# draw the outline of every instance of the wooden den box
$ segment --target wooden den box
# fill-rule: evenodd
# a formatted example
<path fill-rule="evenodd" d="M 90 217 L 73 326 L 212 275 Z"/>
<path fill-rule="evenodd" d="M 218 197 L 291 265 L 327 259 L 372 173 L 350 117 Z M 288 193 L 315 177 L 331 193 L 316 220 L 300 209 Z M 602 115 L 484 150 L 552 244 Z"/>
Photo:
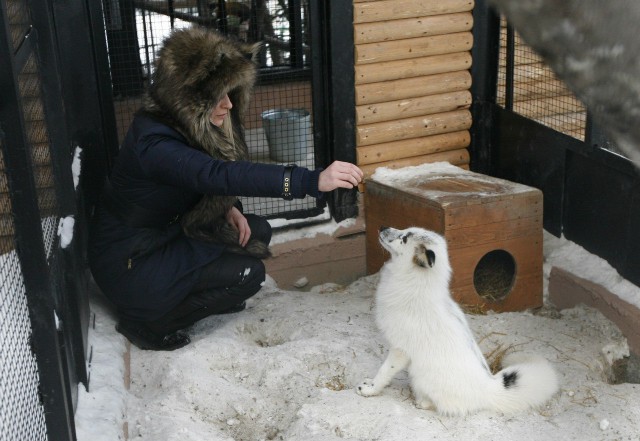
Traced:
<path fill-rule="evenodd" d="M 498 311 L 516 311 L 542 306 L 543 276 L 543 237 L 542 216 L 543 208 L 542 193 L 538 189 L 461 169 L 445 163 L 437 163 L 397 170 L 385 170 L 385 174 L 375 173 L 366 183 L 365 196 L 366 246 L 367 272 L 371 274 L 377 272 L 389 255 L 378 242 L 378 232 L 381 225 L 400 229 L 417 226 L 438 232 L 447 239 L 450 259 L 453 270 L 451 289 L 454 299 L 466 307 Z"/>

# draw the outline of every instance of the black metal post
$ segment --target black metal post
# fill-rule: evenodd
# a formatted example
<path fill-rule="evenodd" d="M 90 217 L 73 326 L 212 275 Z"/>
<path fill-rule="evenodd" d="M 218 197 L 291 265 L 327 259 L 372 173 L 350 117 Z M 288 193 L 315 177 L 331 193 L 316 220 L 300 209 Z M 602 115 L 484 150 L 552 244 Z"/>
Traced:
<path fill-rule="evenodd" d="M 120 0 L 112 2 L 105 2 L 105 10 L 107 14 L 106 33 L 109 44 L 109 54 L 114 92 L 115 95 L 124 96 L 138 96 L 143 90 L 143 78 L 137 38 L 135 8 L 133 0 Z M 91 5 L 91 1 L 87 1 L 89 8 L 99 8 L 103 2 L 92 2 L 96 5 Z M 63 7 L 57 2 L 53 2 L 55 7 Z M 73 28 L 66 23 L 65 27 Z"/>
<path fill-rule="evenodd" d="M 68 131 L 69 127 L 84 121 L 83 116 L 90 113 L 89 106 L 84 106 L 77 114 L 77 118 L 65 119 L 66 111 L 71 111 L 76 107 L 69 101 L 62 98 L 62 80 L 59 69 L 62 64 L 57 51 L 60 46 L 55 40 L 60 37 L 53 34 L 52 16 L 58 19 L 64 16 L 70 18 L 69 22 L 74 22 L 76 31 L 82 26 L 85 15 L 78 13 L 83 11 L 82 4 L 69 8 L 61 3 L 54 14 L 47 14 L 47 2 L 42 0 L 34 0 L 34 7 L 31 14 L 34 26 L 41 31 L 38 46 L 40 79 L 45 120 L 49 139 L 48 149 L 51 157 L 51 164 L 55 179 L 57 216 L 62 217 L 73 216 L 77 226 L 76 231 L 88 222 L 83 213 L 78 212 L 71 167 L 73 148 Z M 51 271 L 53 281 L 58 289 L 54 290 L 55 309 L 65 325 L 59 329 L 67 356 L 72 362 L 67 365 L 70 386 L 69 391 L 75 408 L 78 381 L 88 385 L 86 358 L 88 347 L 88 335 L 89 307 L 86 287 L 88 278 L 86 273 L 79 271 L 69 278 L 63 277 L 70 268 L 81 270 L 76 261 L 83 261 L 82 250 L 76 243 L 86 246 L 81 234 L 76 234 L 70 247 L 64 253 L 56 247 L 56 253 L 52 260 L 60 271 Z M 78 75 L 74 77 L 75 83 L 67 87 L 78 95 L 85 85 L 78 77 L 86 80 L 87 76 Z M 83 40 L 63 37 L 61 38 L 68 46 Z M 66 103 L 64 113 L 60 108 L 62 102 Z M 76 50 L 61 52 L 78 54 L 77 47 Z M 70 93 L 68 98 L 78 98 Z M 77 64 L 83 63 L 78 59 Z"/>
<path fill-rule="evenodd" d="M 290 33 L 290 46 L 291 58 L 290 63 L 293 68 L 303 68 L 304 66 L 303 32 L 302 23 L 302 11 L 301 0 L 290 0 L 289 3 Z"/>
<path fill-rule="evenodd" d="M 473 124 L 471 129 L 470 164 L 472 170 L 490 174 L 491 168 L 492 131 L 497 90 L 497 75 L 498 69 L 500 20 L 498 15 L 488 4 L 487 0 L 477 0 L 473 11 L 474 21 L 473 33 L 474 37 L 474 44 L 472 50 L 473 64 L 471 70 L 473 81 L 471 90 L 473 99 L 471 110 L 472 112 Z"/>
<path fill-rule="evenodd" d="M 250 16 L 249 27 L 248 42 L 256 42 L 260 40 L 261 36 L 259 32 L 258 19 L 258 4 L 257 0 L 251 0 L 250 5 L 250 9 L 251 11 Z"/>
<path fill-rule="evenodd" d="M 316 146 L 326 148 L 326 154 L 321 155 L 321 164 L 326 165 L 335 160 L 339 160 L 356 163 L 355 137 L 354 52 L 353 32 L 345 32 L 344 29 L 353 29 L 353 6 L 351 2 L 324 2 L 317 0 L 311 0 L 311 15 L 315 19 L 312 24 L 321 24 L 323 28 L 312 26 L 312 39 L 315 43 L 314 48 L 319 48 L 318 41 L 325 43 L 321 50 L 321 54 L 313 54 L 314 84 L 314 111 L 318 116 L 323 115 L 326 125 L 315 125 Z M 331 196 L 329 203 L 332 217 L 338 222 L 347 218 L 354 217 L 358 215 L 357 198 L 357 189 L 349 190 L 337 189 Z M 321 129 L 327 137 L 322 137 Z M 319 121 L 317 116 L 314 121 Z"/>
<path fill-rule="evenodd" d="M 328 31 L 328 27 L 325 20 L 326 14 L 324 2 L 316 0 L 310 0 L 310 15 L 317 18 L 310 22 L 310 29 L 312 45 L 311 57 L 313 113 L 314 117 L 313 125 L 314 131 L 315 158 L 318 165 L 325 166 L 329 164 L 330 158 L 328 143 L 330 138 L 328 135 L 330 114 L 326 100 L 326 95 L 329 86 L 327 65 L 328 61 L 328 49 L 324 36 Z"/>
<path fill-rule="evenodd" d="M 587 115 L 585 131 L 585 142 L 588 146 L 592 147 L 605 149 L 610 151 L 617 152 L 616 147 L 612 144 L 610 140 L 607 136 L 600 128 L 595 122 L 591 113 L 587 111 Z"/>
<path fill-rule="evenodd" d="M 226 9 L 226 0 L 218 0 L 217 23 L 217 29 L 226 36 L 228 32 L 227 12 Z"/>

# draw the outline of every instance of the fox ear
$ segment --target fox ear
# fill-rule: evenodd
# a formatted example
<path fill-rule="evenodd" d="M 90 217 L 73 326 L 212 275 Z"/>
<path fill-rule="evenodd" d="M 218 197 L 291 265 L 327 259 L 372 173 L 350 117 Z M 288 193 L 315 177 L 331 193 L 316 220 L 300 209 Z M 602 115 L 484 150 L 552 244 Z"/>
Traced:
<path fill-rule="evenodd" d="M 431 250 L 427 249 L 424 245 L 421 244 L 416 247 L 414 256 L 413 260 L 415 264 L 419 266 L 424 268 L 428 267 L 432 267 L 435 263 L 435 257 L 436 259 L 435 253 Z"/>
<path fill-rule="evenodd" d="M 433 267 L 433 266 L 435 263 L 436 257 L 435 253 L 431 250 L 427 250 L 426 252 L 428 264 L 429 264 L 429 267 Z"/>

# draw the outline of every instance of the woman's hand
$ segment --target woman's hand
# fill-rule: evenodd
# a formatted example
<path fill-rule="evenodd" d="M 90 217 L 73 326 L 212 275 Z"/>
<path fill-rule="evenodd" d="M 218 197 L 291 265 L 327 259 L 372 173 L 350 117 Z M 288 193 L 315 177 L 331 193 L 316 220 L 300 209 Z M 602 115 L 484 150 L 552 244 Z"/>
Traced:
<path fill-rule="evenodd" d="M 343 188 L 350 189 L 355 187 L 362 181 L 364 174 L 356 165 L 347 162 L 335 161 L 319 174 L 318 191 L 325 192 L 331 191 L 337 188 Z"/>
<path fill-rule="evenodd" d="M 234 205 L 226 214 L 226 219 L 229 224 L 239 232 L 239 243 L 243 248 L 247 244 L 251 235 L 251 231 L 247 220 L 245 216 Z"/>

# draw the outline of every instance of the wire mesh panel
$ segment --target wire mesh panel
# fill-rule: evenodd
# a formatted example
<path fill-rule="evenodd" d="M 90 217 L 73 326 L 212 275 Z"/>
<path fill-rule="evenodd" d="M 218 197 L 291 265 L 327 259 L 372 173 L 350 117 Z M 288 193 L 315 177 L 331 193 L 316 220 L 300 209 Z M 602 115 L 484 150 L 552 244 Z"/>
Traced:
<path fill-rule="evenodd" d="M 53 268 L 61 268 L 56 254 L 58 217 L 60 206 L 59 195 L 64 193 L 58 173 L 66 166 L 68 142 L 64 136 L 64 121 L 51 115 L 64 115 L 64 108 L 55 75 L 55 57 L 47 14 L 42 4 L 26 1 L 0 1 L 0 59 L 0 91 L 3 101 L 0 111 L 0 269 L 2 275 L 0 303 L 0 418 L 1 423 L 0 440 L 19 440 L 74 439 L 72 402 L 77 384 L 74 368 L 84 369 L 69 363 L 74 347 L 67 338 L 62 345 L 58 337 L 79 332 L 67 325 L 74 322 L 60 309 L 62 293 L 66 293 L 63 273 Z M 47 66 L 47 73 L 42 72 L 41 66 Z"/>
<path fill-rule="evenodd" d="M 20 265 L 14 246 L 14 237 L 16 230 L 12 215 L 11 197 L 7 183 L 3 157 L 2 192 L 0 203 L 2 208 L 0 228 L 0 270 L 2 274 L 2 299 L 0 303 L 0 344 L 2 348 L 2 370 L 0 392 L 3 428 L 0 439 L 13 440 L 21 439 L 46 440 L 47 436 L 43 409 L 39 394 L 40 383 L 37 364 L 31 349 L 31 328 L 25 287 Z M 21 102 L 26 139 L 31 157 L 39 211 L 42 237 L 48 259 L 51 255 L 56 236 L 57 224 L 57 204 L 50 153 L 50 142 L 45 122 L 38 68 L 35 54 L 31 53 L 17 77 L 18 94 Z"/>
<path fill-rule="evenodd" d="M 311 66 L 311 41 L 309 25 L 309 0 L 246 0 L 230 2 L 222 0 L 206 2 L 194 0 L 138 0 L 131 2 L 103 0 L 119 140 L 123 139 L 134 114 L 142 104 L 142 95 L 153 71 L 155 59 L 164 39 L 174 30 L 200 25 L 248 43 L 262 42 L 259 58 L 259 80 L 244 120 L 246 140 L 252 161 L 283 164 L 293 163 L 315 169 L 315 150 L 313 132 L 313 112 Z M 266 198 L 242 198 L 245 211 L 271 217 L 305 217 L 322 211 L 314 198 L 290 201 Z"/>
<path fill-rule="evenodd" d="M 501 25 L 499 66 L 498 77 L 498 93 L 497 98 L 498 104 L 521 115 L 534 120 L 550 128 L 578 139 L 584 140 L 586 124 L 586 110 L 584 106 L 543 61 L 541 57 L 522 41 L 519 35 L 503 19 Z"/>
<path fill-rule="evenodd" d="M 0 441 L 31 440 L 47 440 L 44 412 L 38 393 L 39 377 L 35 359 L 31 351 L 30 342 L 31 329 L 26 300 L 25 289 L 18 259 L 15 251 L 0 255 L 0 273 L 1 279 L 0 294 Z"/>
<path fill-rule="evenodd" d="M 54 178 L 50 151 L 51 143 L 46 125 L 40 85 L 38 67 L 35 55 L 31 55 L 23 70 L 18 77 L 18 82 L 20 97 L 23 104 L 23 115 L 27 137 L 29 144 L 38 199 L 38 207 L 40 212 L 43 238 L 48 259 L 51 254 L 57 231 L 57 203 L 54 185 Z"/>
<path fill-rule="evenodd" d="M 31 328 L 24 283 L 19 260 L 14 249 L 15 226 L 13 216 L 4 151 L 6 147 L 4 139 L 0 136 L 0 441 L 10 441 L 23 439 L 36 440 L 47 440 L 44 412 L 38 394 L 39 382 L 38 367 L 30 345 Z M 11 50 L 17 50 L 29 25 L 29 13 L 26 2 L 15 1 L 7 3 L 8 23 Z"/>
<path fill-rule="evenodd" d="M 0 197 L 0 205 L 2 216 L 0 224 L 0 308 L 0 441 L 27 440 L 47 440 L 44 412 L 39 396 L 39 378 L 37 365 L 30 344 L 31 328 L 23 278 L 19 261 L 13 246 L 13 236 L 15 228 L 11 214 L 11 203 L 7 190 L 4 157 L 0 157 L 0 179 L 3 191 Z M 0 138 L 0 152 L 4 148 Z"/>

